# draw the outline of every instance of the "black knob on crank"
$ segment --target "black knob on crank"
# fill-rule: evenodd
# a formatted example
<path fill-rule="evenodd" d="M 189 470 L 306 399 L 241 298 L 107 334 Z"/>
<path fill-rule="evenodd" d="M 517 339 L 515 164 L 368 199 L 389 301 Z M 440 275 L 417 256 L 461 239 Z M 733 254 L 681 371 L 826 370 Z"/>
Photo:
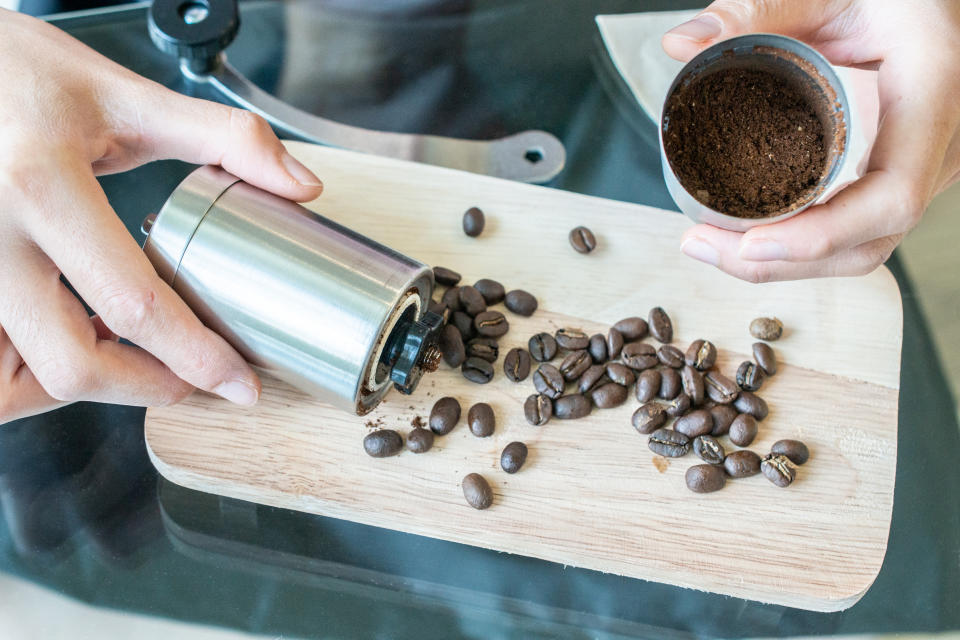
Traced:
<path fill-rule="evenodd" d="M 154 0 L 149 10 L 148 25 L 151 39 L 160 50 L 177 57 L 188 64 L 191 71 L 202 73 L 210 70 L 216 63 L 217 56 L 234 40 L 239 28 L 239 15 L 236 0 Z"/>

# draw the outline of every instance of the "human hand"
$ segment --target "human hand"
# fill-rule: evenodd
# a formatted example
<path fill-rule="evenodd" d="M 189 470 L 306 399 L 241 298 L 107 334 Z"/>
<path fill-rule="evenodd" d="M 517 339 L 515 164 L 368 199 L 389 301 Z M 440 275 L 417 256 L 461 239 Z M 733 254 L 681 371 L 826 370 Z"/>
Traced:
<path fill-rule="evenodd" d="M 265 121 L 249 112 L 176 94 L 123 68 L 46 23 L 0 9 L 0 217 L 0 423 L 80 400 L 139 405 L 161 405 L 179 401 L 197 387 L 244 405 L 257 401 L 261 384 L 249 365 L 219 336 L 204 326 L 167 284 L 162 281 L 108 203 L 94 175 L 123 171 L 155 159 L 174 158 L 198 164 L 219 164 L 242 179 L 287 198 L 304 201 L 318 197 L 323 185 L 310 171 L 287 154 Z M 61 273 L 97 315 L 92 319 L 60 280 Z M 118 337 L 126 338 L 141 348 L 119 344 Z"/>
<path fill-rule="evenodd" d="M 774 32 L 806 41 L 835 65 L 878 67 L 880 126 L 865 175 L 825 202 L 783 222 L 755 227 L 742 234 L 705 225 L 692 226 L 683 236 L 680 250 L 692 257 L 713 265 L 737 277 L 754 282 L 867 274 L 884 262 L 907 232 L 917 224 L 932 198 L 960 177 L 960 74 L 960 3 L 955 0 L 919 0 L 907 3 L 896 0 L 716 0 L 691 21 L 672 29 L 662 39 L 666 53 L 685 62 L 708 46 L 730 37 L 753 32 Z"/>

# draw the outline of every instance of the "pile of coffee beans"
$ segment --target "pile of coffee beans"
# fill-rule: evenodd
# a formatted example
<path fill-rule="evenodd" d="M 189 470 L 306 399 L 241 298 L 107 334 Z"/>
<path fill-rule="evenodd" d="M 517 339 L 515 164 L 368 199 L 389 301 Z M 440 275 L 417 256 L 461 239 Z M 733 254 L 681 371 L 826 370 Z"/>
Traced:
<path fill-rule="evenodd" d="M 437 284 L 446 287 L 439 300 L 431 300 L 430 309 L 444 318 L 445 324 L 441 331 L 440 346 L 444 360 L 450 367 L 459 367 L 464 378 L 478 384 L 488 384 L 496 375 L 496 364 L 500 356 L 498 340 L 508 332 L 510 327 L 508 317 L 501 311 L 489 308 L 502 304 L 507 311 L 521 316 L 530 317 L 539 305 L 536 298 L 528 292 L 517 289 L 508 292 L 500 282 L 487 278 L 479 279 L 472 285 L 460 285 L 461 277 L 459 273 L 445 267 L 434 267 L 434 276 Z M 525 349 L 515 348 L 506 353 L 503 363 L 504 375 L 513 382 L 521 382 L 529 376 L 531 367 L 531 356 Z"/>
<path fill-rule="evenodd" d="M 649 438 L 648 447 L 658 455 L 671 458 L 684 456 L 692 451 L 707 464 L 692 468 L 686 477 L 688 487 L 695 492 L 712 492 L 724 487 L 726 477 L 740 478 L 761 473 L 779 487 L 787 486 L 795 479 L 795 466 L 806 461 L 808 453 L 804 444 L 797 441 L 780 441 L 764 459 L 749 450 L 728 453 L 719 438 L 728 437 L 731 447 L 749 447 L 754 441 L 769 410 L 765 401 L 755 393 L 778 368 L 773 348 L 761 341 L 753 345 L 754 359 L 741 363 L 732 379 L 716 368 L 718 349 L 710 340 L 698 339 L 683 350 L 673 344 L 673 321 L 662 307 L 654 307 L 646 318 L 630 317 L 615 323 L 606 334 L 589 335 L 575 327 L 559 328 L 554 334 L 539 333 L 528 339 L 529 356 L 539 364 L 531 376 L 535 393 L 528 396 L 522 407 L 528 423 L 542 427 L 552 419 L 567 420 L 585 418 L 595 409 L 608 409 L 623 405 L 632 393 L 641 406 L 632 415 L 633 428 Z M 782 324 L 776 319 L 751 323 L 751 333 L 764 324 L 767 336 L 782 334 Z M 655 342 L 644 341 L 651 336 Z"/>
<path fill-rule="evenodd" d="M 767 378 L 777 373 L 777 357 L 767 342 L 753 344 L 753 359 L 742 362 L 731 378 L 717 369 L 718 348 L 707 339 L 696 339 L 684 350 L 673 344 L 673 321 L 660 306 L 652 308 L 646 317 L 627 317 L 614 324 L 607 332 L 590 335 L 577 327 L 565 327 L 531 336 L 524 347 L 512 347 L 503 357 L 502 369 L 507 379 L 516 384 L 529 379 L 535 391 L 523 402 L 523 414 L 530 425 L 542 426 L 553 420 L 580 420 L 595 411 L 623 406 L 632 394 L 641 405 L 632 413 L 632 426 L 648 438 L 648 448 L 660 457 L 677 458 L 693 453 L 704 462 L 688 468 L 684 478 L 689 490 L 703 494 L 724 488 L 726 481 L 761 474 L 778 487 L 786 487 L 794 481 L 797 467 L 809 459 L 808 447 L 798 440 L 778 440 L 764 458 L 749 449 L 770 409 L 757 393 Z M 434 267 L 438 299 L 430 301 L 430 309 L 445 318 L 439 343 L 444 361 L 470 381 L 486 385 L 496 376 L 496 364 L 500 357 L 499 341 L 511 329 L 506 313 L 491 307 L 502 304 L 507 312 L 526 317 L 533 316 L 539 303 L 531 293 L 518 289 L 509 291 L 499 282 L 484 277 L 471 285 L 461 285 L 462 276 L 448 267 Z M 431 450 L 435 437 L 448 435 L 461 420 L 461 405 L 454 397 L 444 397 L 434 402 L 427 428 L 416 420 L 406 442 L 408 451 L 419 454 Z M 394 430 L 378 429 L 364 438 L 364 450 L 374 458 L 395 455 L 403 449 L 403 437 Z M 480 474 L 470 473 L 460 482 L 465 500 L 473 508 L 486 509 L 492 504 L 494 494 L 488 481 Z M 470 406 L 466 422 L 472 434 L 482 439 L 491 436 L 497 427 L 494 409 L 483 401 Z M 501 452 L 500 465 L 505 473 L 514 474 L 524 465 L 529 450 L 523 442 L 511 442 Z M 758 318 L 750 324 L 751 335 L 770 342 L 782 336 L 783 326 L 777 318 Z M 597 245 L 590 230 L 578 227 L 570 233 L 571 244 L 579 251 L 588 252 Z M 464 230 L 483 229 L 482 211 L 471 209 L 464 216 Z"/>
<path fill-rule="evenodd" d="M 796 440 L 779 440 L 763 458 L 747 448 L 728 452 L 720 440 L 725 435 L 733 446 L 749 447 L 757 437 L 760 423 L 767 417 L 769 409 L 765 401 L 756 394 L 766 378 L 777 373 L 777 362 L 773 349 L 763 341 L 752 346 L 754 360 L 741 362 L 733 380 L 716 369 L 717 349 L 711 342 L 698 338 L 683 353 L 671 345 L 663 345 L 657 351 L 659 371 L 647 360 L 628 359 L 624 361 L 638 369 L 635 395 L 642 406 L 633 413 L 632 422 L 637 432 L 649 436 L 648 445 L 653 452 L 663 457 L 678 458 L 692 452 L 704 462 L 687 469 L 685 480 L 689 490 L 700 493 L 714 492 L 724 487 L 727 478 L 741 478 L 762 474 L 776 486 L 787 487 L 796 478 L 796 466 L 804 464 L 810 456 L 805 444 Z M 781 337 L 783 326 L 776 318 L 757 318 L 750 324 L 750 332 L 772 340 Z M 638 345 L 629 350 L 630 354 L 644 351 Z M 626 352 L 633 343 L 628 343 L 621 352 Z"/>

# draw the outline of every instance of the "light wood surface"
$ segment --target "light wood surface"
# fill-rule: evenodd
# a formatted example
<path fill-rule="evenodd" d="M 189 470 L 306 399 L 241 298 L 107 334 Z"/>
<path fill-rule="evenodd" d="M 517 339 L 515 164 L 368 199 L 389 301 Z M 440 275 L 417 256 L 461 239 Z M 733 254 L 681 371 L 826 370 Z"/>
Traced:
<path fill-rule="evenodd" d="M 761 476 L 730 482 L 721 492 L 698 496 L 684 487 L 684 471 L 698 461 L 693 455 L 661 464 L 629 423 L 637 401 L 578 420 L 533 427 L 523 420 L 521 402 L 533 390 L 531 381 L 513 385 L 502 374 L 502 357 L 493 383 L 476 386 L 446 367 L 426 378 L 412 397 L 391 393 L 383 405 L 364 418 L 335 411 L 274 380 L 266 378 L 259 406 L 245 410 L 199 392 L 178 406 L 147 411 L 147 445 L 156 467 L 171 481 L 203 491 L 675 585 L 816 610 L 839 610 L 856 602 L 876 578 L 885 553 L 892 506 L 896 458 L 899 364 L 902 326 L 899 290 L 885 268 L 863 278 L 749 285 L 684 257 L 677 250 L 679 236 L 689 223 L 680 214 L 447 170 L 301 144 L 288 147 L 325 179 L 324 195 L 309 207 L 424 262 L 458 269 L 468 283 L 485 276 L 538 295 L 541 309 L 530 319 L 508 313 L 512 329 L 501 341 L 501 354 L 536 332 L 567 325 L 600 332 L 619 319 L 661 305 L 672 315 L 678 347 L 704 336 L 721 347 L 720 367 L 730 375 L 750 351 L 749 321 L 758 315 L 777 315 L 788 329 L 775 347 L 782 369 L 760 392 L 772 408 L 752 448 L 763 455 L 778 438 L 801 438 L 813 452 L 793 486 L 780 490 Z M 484 440 L 471 435 L 464 421 L 425 454 L 372 460 L 360 445 L 370 420 L 406 434 L 415 415 L 426 418 L 434 401 L 445 394 L 459 398 L 465 415 L 472 402 L 490 402 L 497 415 L 496 434 Z M 463 500 L 459 480 L 469 472 L 483 473 L 495 490 L 495 503 L 487 511 L 474 511 Z M 499 451 L 514 439 L 531 447 L 527 465 L 513 477 L 498 469 Z M 579 224 L 589 225 L 599 238 L 597 251 L 583 257 L 568 245 L 567 231 Z M 467 238 L 460 229 L 461 212 L 475 204 L 487 212 L 487 227 L 480 239 Z"/>

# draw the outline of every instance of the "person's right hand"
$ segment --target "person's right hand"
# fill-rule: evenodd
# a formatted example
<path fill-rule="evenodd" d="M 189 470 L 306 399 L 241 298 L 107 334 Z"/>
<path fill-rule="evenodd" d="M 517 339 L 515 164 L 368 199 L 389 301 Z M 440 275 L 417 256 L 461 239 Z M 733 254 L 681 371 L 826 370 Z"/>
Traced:
<path fill-rule="evenodd" d="M 867 274 L 886 261 L 895 247 L 920 220 L 932 198 L 960 178 L 960 54 L 960 1 L 948 0 L 716 0 L 694 18 L 663 35 L 663 48 L 672 57 L 685 62 L 707 47 L 731 37 L 756 32 L 774 32 L 801 39 L 818 50 L 833 64 L 877 68 L 880 123 L 864 176 L 847 186 L 825 203 L 809 207 L 801 215 L 739 233 L 701 224 L 685 231 L 680 249 L 691 257 L 713 265 L 732 275 L 753 282 Z"/>
<path fill-rule="evenodd" d="M 290 156 L 263 119 L 245 111 L 183 96 L 128 71 L 44 22 L 0 9 L 0 245 L 0 424 L 78 400 L 152 406 L 177 402 L 197 387 L 243 405 L 256 403 L 261 384 L 250 366 L 220 337 L 204 326 L 156 272 L 111 208 L 94 175 L 127 170 L 151 160 L 173 158 L 199 164 L 219 164 L 242 179 L 287 198 L 303 202 L 318 197 L 323 187 L 315 175 Z M 97 315 L 92 318 L 60 279 L 61 273 Z M 141 348 L 117 343 L 118 335 Z"/>

